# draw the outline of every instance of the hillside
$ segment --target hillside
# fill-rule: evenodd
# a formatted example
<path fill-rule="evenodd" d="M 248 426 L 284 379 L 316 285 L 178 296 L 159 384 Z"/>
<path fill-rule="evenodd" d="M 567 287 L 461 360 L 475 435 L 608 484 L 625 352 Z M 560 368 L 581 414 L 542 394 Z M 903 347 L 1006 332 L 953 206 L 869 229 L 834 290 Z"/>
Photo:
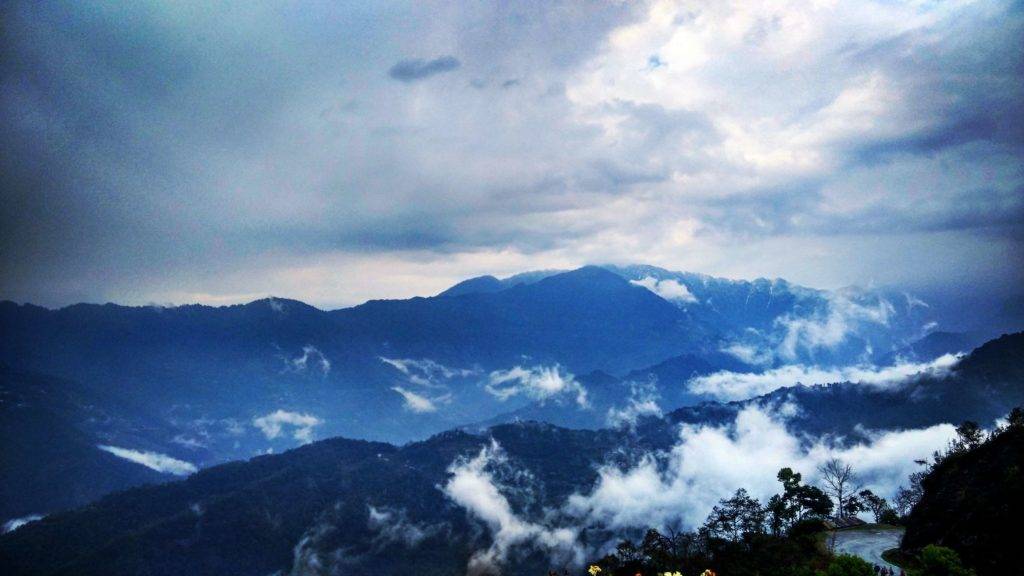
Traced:
<path fill-rule="evenodd" d="M 171 474 L 158 472 L 100 449 L 99 445 L 153 447 L 155 438 L 167 437 L 168 430 L 145 420 L 134 418 L 139 413 L 113 401 L 103 402 L 73 382 L 15 371 L 0 365 L 0 468 L 0 522 L 84 505 L 108 493 L 143 484 L 165 482 L 173 478 Z"/>
<path fill-rule="evenodd" d="M 430 566 L 424 573 L 453 574 L 463 569 L 471 551 L 484 544 L 467 523 L 465 515 L 438 490 L 453 459 L 477 453 L 493 436 L 515 461 L 546 480 L 533 505 L 538 507 L 562 500 L 578 482 L 594 479 L 590 464 L 601 460 L 614 442 L 613 435 L 570 431 L 541 426 L 508 426 L 492 429 L 487 437 L 452 432 L 399 449 L 389 445 L 337 439 L 323 441 L 282 454 L 209 468 L 183 481 L 164 486 L 134 489 L 78 510 L 47 518 L 0 538 L 0 563 L 9 568 L 8 574 L 134 574 L 141 565 L 151 574 L 264 574 L 301 568 L 322 553 L 325 565 L 342 565 L 327 555 L 330 550 L 346 550 L 343 564 L 351 568 L 373 566 L 376 571 L 395 572 L 415 566 Z M 374 513 L 395 514 L 394 521 L 419 530 L 422 535 L 411 546 L 399 535 L 390 536 L 371 520 Z"/>
<path fill-rule="evenodd" d="M 1024 564 L 1024 550 L 1020 545 L 1019 521 L 1024 514 L 1024 423 L 1017 424 L 976 449 L 947 456 L 922 480 L 923 496 L 909 516 L 902 546 L 904 550 L 914 552 L 929 544 L 941 545 L 957 551 L 966 565 L 975 568 L 980 576 L 1017 573 Z"/>

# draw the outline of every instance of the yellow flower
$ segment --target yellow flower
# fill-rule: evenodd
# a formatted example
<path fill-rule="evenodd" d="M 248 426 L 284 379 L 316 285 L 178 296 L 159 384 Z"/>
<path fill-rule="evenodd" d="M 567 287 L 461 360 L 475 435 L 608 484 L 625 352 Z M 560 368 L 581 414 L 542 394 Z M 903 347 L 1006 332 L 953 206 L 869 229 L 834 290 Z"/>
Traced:
<path fill-rule="evenodd" d="M 673 572 L 665 572 L 661 575 L 663 576 L 683 576 L 681 572 L 677 571 Z"/>
<path fill-rule="evenodd" d="M 601 574 L 602 570 L 599 566 L 595 565 L 591 565 L 588 569 L 588 573 L 592 576 L 597 576 L 600 572 Z"/>

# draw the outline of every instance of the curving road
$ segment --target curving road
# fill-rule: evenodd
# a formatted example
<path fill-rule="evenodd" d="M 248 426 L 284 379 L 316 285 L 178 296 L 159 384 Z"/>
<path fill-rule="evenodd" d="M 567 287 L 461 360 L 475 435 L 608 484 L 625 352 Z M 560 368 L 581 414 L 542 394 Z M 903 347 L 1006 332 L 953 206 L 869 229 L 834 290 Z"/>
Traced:
<path fill-rule="evenodd" d="M 869 563 L 892 568 L 898 573 L 899 568 L 885 561 L 880 554 L 886 550 L 898 547 L 903 534 L 903 529 L 894 527 L 870 527 L 850 530 L 840 530 L 835 533 L 835 552 L 853 555 L 863 559 Z"/>

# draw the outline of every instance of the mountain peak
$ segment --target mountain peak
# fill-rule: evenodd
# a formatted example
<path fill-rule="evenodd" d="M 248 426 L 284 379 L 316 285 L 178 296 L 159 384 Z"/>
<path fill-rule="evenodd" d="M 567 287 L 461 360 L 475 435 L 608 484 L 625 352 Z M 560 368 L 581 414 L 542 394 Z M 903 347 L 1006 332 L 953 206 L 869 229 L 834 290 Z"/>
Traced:
<path fill-rule="evenodd" d="M 502 281 L 491 275 L 475 277 L 460 282 L 443 291 L 436 296 L 441 297 L 448 297 L 457 296 L 474 293 L 490 293 L 499 291 L 505 289 L 506 285 Z"/>
<path fill-rule="evenodd" d="M 553 285 L 563 283 L 587 282 L 591 285 L 620 286 L 629 286 L 629 282 L 621 276 L 603 267 L 595 265 L 588 265 L 577 269 L 549 276 L 537 282 L 537 284 L 544 284 Z"/>

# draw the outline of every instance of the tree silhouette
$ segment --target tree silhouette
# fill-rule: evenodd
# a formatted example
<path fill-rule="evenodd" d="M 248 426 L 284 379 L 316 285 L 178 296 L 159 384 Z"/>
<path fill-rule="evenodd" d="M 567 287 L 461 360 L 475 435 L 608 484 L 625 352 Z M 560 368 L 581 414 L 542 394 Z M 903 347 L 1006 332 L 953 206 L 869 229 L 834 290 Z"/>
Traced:
<path fill-rule="evenodd" d="M 859 484 L 851 466 L 836 458 L 832 458 L 817 468 L 825 487 L 825 492 L 835 500 L 835 511 L 840 518 L 849 516 L 848 501 L 856 492 L 859 488 Z"/>

